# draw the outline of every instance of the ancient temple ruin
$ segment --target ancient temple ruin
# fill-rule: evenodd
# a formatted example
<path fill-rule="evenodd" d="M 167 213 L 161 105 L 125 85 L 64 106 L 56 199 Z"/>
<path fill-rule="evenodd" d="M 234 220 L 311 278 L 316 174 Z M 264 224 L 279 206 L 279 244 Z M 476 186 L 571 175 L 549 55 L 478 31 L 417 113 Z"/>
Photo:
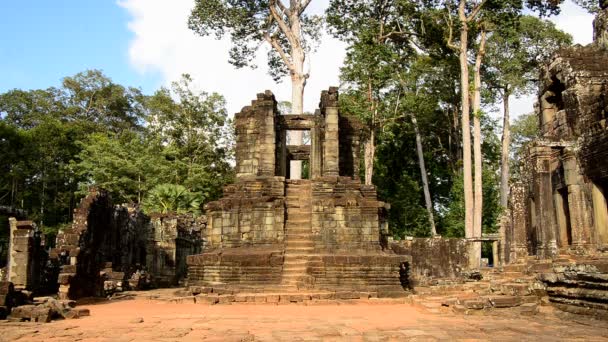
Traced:
<path fill-rule="evenodd" d="M 522 163 L 522 180 L 512 188 L 510 225 L 506 232 L 504 259 L 512 262 L 529 255 L 535 255 L 541 258 L 551 258 L 561 254 L 593 254 L 608 248 L 608 133 L 607 129 L 608 109 L 608 54 L 600 33 L 605 32 L 605 27 L 598 27 L 603 22 L 605 26 L 605 11 L 596 18 L 596 43 L 586 46 L 575 46 L 560 50 L 541 70 L 538 114 L 540 137 L 531 143 Z"/>
<path fill-rule="evenodd" d="M 62 230 L 58 233 L 56 247 L 50 251 L 50 261 L 58 267 L 57 283 L 60 298 L 77 298 L 85 296 L 104 296 L 114 292 L 129 289 L 139 289 L 154 286 L 174 286 L 186 277 L 186 256 L 200 252 L 202 245 L 201 232 L 205 227 L 205 218 L 190 215 L 162 214 L 146 215 L 135 206 L 114 205 L 110 195 L 102 189 L 92 188 L 74 213 L 74 221 L 71 227 Z"/>
<path fill-rule="evenodd" d="M 377 199 L 375 186 L 361 184 L 358 176 L 359 154 L 362 126 L 358 121 L 341 113 L 338 104 L 338 93 L 336 87 L 322 93 L 319 110 L 313 115 L 281 115 L 277 109 L 277 103 L 270 90 L 258 95 L 256 100 L 236 115 L 236 182 L 225 188 L 224 197 L 206 205 L 208 224 L 204 234 L 204 253 L 188 257 L 188 284 L 194 286 L 278 289 L 363 289 L 385 293 L 403 292 L 400 281 L 400 267 L 409 259 L 384 249 L 382 242 L 387 230 L 383 214 L 388 206 Z M 309 171 L 308 179 L 292 180 L 289 176 L 290 160 L 302 160 Z M 310 144 L 298 146 L 287 145 L 287 135 L 290 130 L 310 131 Z"/>

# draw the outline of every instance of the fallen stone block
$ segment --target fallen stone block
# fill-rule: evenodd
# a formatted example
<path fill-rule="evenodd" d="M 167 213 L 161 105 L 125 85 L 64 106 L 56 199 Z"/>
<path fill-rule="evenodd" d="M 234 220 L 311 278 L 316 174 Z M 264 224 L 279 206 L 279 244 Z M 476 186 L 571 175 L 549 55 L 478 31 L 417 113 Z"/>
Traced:
<path fill-rule="evenodd" d="M 23 306 L 19 306 L 12 309 L 10 316 L 12 318 L 20 320 L 31 320 L 32 315 L 33 311 L 36 307 L 35 305 L 21 305 Z"/>
<path fill-rule="evenodd" d="M 474 299 L 470 300 L 466 300 L 463 302 L 463 306 L 467 309 L 473 309 L 478 310 L 483 309 L 486 307 L 487 303 L 487 301 L 479 299 Z"/>
<path fill-rule="evenodd" d="M 229 304 L 235 301 L 235 296 L 233 295 L 220 295 L 218 298 L 218 304 Z"/>
<path fill-rule="evenodd" d="M 490 296 L 492 297 L 488 297 L 488 299 L 494 308 L 504 308 L 513 307 L 521 305 L 521 301 L 520 297 L 512 296 Z"/>
<path fill-rule="evenodd" d="M 538 305 L 539 304 L 533 303 L 525 303 L 520 306 L 519 307 L 520 313 L 523 315 L 529 316 L 537 314 L 539 312 Z"/>
<path fill-rule="evenodd" d="M 76 308 L 68 310 L 64 316 L 64 318 L 69 319 L 76 319 L 81 317 L 90 316 L 90 312 L 89 309 L 81 309 Z"/>
<path fill-rule="evenodd" d="M 50 322 L 52 319 L 52 312 L 51 308 L 43 306 L 37 306 L 32 312 L 31 321 L 46 323 Z"/>

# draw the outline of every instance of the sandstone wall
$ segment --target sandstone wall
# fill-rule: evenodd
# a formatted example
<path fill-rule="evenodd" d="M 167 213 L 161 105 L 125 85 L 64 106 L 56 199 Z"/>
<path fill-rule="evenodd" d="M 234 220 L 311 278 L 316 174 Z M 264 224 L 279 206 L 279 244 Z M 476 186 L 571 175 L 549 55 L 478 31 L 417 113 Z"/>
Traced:
<path fill-rule="evenodd" d="M 206 209 L 209 229 L 205 233 L 206 240 L 205 248 L 210 250 L 216 248 L 281 244 L 284 238 L 284 200 L 285 186 L 283 177 L 242 177 L 238 183 L 227 186 L 224 190 L 224 198 L 207 204 Z"/>
<path fill-rule="evenodd" d="M 411 255 L 411 260 L 409 274 L 412 285 L 424 284 L 428 283 L 434 279 L 443 278 L 458 278 L 467 269 L 468 261 L 468 242 L 464 239 L 430 238 L 415 238 L 399 241 L 394 241 L 389 244 L 391 249 L 396 253 L 402 255 Z"/>
<path fill-rule="evenodd" d="M 375 187 L 362 185 L 360 181 L 347 177 L 323 177 L 312 181 L 312 232 L 316 251 L 322 253 L 328 252 L 347 251 L 355 252 L 359 251 L 380 249 L 380 231 L 379 210 L 385 205 L 377 199 Z"/>
<path fill-rule="evenodd" d="M 188 256 L 187 261 L 189 267 L 188 286 L 210 286 L 220 284 L 230 284 L 241 288 L 246 287 L 266 287 L 280 284 L 283 261 L 283 250 L 278 246 L 275 248 L 262 248 L 258 247 L 240 248 L 234 248 L 218 251 L 206 252 L 201 254 Z"/>

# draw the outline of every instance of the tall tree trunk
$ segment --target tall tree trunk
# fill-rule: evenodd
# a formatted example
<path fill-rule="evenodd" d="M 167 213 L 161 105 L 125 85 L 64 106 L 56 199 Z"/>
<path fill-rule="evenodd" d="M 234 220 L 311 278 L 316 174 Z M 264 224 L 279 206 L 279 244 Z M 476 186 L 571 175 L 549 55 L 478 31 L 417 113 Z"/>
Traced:
<path fill-rule="evenodd" d="M 292 90 L 292 114 L 303 115 L 303 102 L 304 90 L 306 83 L 306 77 L 304 73 L 304 68 L 305 54 L 302 46 L 298 39 L 297 44 L 292 43 L 291 49 L 291 53 L 293 68 L 291 72 Z M 302 173 L 302 161 L 290 161 L 290 179 L 301 179 Z M 294 14 L 291 20 L 291 29 L 295 37 L 301 37 L 301 25 L 299 15 Z M 303 145 L 303 131 L 290 131 L 290 142 L 294 145 Z M 293 12 L 298 12 L 297 10 Z"/>
<path fill-rule="evenodd" d="M 364 147 L 364 153 L 365 175 L 365 185 L 372 185 L 373 172 L 375 153 L 375 127 L 372 127 L 369 139 L 365 142 Z"/>
<path fill-rule="evenodd" d="M 411 115 L 416 137 L 416 147 L 419 161 L 419 165 L 422 179 L 424 195 L 425 199 L 426 207 L 429 217 L 429 221 L 431 229 L 432 236 L 436 236 L 437 234 L 435 225 L 433 212 L 433 208 L 428 182 L 421 139 L 421 135 L 420 135 L 415 114 Z"/>
<path fill-rule="evenodd" d="M 373 96 L 371 78 L 368 82 L 368 100 L 370 104 L 371 121 L 370 130 L 370 135 L 369 139 L 365 142 L 364 147 L 365 185 L 372 185 L 374 161 L 375 157 L 375 144 L 376 122 L 377 106 Z"/>
<path fill-rule="evenodd" d="M 503 208 L 507 208 L 508 204 L 509 190 L 509 179 L 510 173 L 509 164 L 510 142 L 511 142 L 510 135 L 510 124 L 509 101 L 510 91 L 507 86 L 504 90 L 503 95 L 503 105 L 504 109 L 503 122 L 502 147 L 501 156 L 501 173 L 500 196 L 500 203 Z"/>
<path fill-rule="evenodd" d="M 471 137 L 470 130 L 469 73 L 467 44 L 468 46 L 468 24 L 464 12 L 464 1 L 461 0 L 461 5 L 459 11 L 461 25 L 460 34 L 459 58 L 461 74 L 460 80 L 461 84 L 461 106 L 462 118 L 461 122 L 462 136 L 463 167 L 464 194 L 465 214 L 465 237 L 469 238 L 473 238 L 473 215 L 474 203 L 472 183 Z"/>
<path fill-rule="evenodd" d="M 482 29 L 481 34 L 479 50 L 477 53 L 474 74 L 473 111 L 474 115 L 474 183 L 474 215 L 473 238 L 481 238 L 482 234 L 483 193 L 483 160 L 481 150 L 481 126 L 480 122 L 481 116 L 481 78 L 480 71 L 482 62 L 485 52 L 486 33 Z M 481 256 L 481 242 L 474 242 L 474 254 Z"/>

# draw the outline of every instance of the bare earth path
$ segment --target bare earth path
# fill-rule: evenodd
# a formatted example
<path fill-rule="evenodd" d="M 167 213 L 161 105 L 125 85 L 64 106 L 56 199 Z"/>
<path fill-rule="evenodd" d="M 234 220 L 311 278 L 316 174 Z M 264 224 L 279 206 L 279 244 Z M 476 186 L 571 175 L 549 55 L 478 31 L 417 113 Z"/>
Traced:
<path fill-rule="evenodd" d="M 563 320 L 552 314 L 540 314 L 532 317 L 500 316 L 469 316 L 450 314 L 432 314 L 408 304 L 374 304 L 370 303 L 314 305 L 227 305 L 171 304 L 139 299 L 88 305 L 92 316 L 74 320 L 58 321 L 46 324 L 0 322 L 0 341 L 9 341 L 213 341 L 398 341 L 473 340 L 552 341 L 559 340 L 600 341 L 608 340 L 608 323 L 588 319 Z"/>

